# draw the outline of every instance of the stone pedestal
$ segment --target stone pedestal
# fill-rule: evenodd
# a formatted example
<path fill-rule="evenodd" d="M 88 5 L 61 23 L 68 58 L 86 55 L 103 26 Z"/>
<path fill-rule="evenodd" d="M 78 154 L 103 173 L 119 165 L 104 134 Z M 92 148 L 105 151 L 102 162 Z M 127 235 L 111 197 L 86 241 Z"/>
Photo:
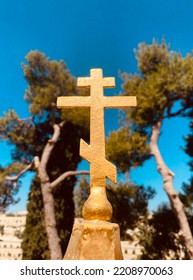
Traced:
<path fill-rule="evenodd" d="M 120 236 L 119 227 L 117 224 L 104 221 L 96 220 L 84 220 L 79 223 L 76 223 L 74 226 L 66 253 L 63 260 L 122 260 L 123 258 L 120 242 Z"/>

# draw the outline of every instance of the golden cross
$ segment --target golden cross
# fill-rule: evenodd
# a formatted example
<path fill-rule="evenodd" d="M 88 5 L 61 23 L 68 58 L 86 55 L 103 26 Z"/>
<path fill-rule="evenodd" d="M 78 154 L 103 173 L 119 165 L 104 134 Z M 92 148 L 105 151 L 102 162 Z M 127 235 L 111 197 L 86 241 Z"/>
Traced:
<path fill-rule="evenodd" d="M 90 107 L 90 146 L 82 139 L 80 141 L 80 155 L 90 163 L 90 187 L 101 187 L 106 186 L 106 177 L 110 179 L 112 182 L 116 183 L 116 167 L 105 158 L 105 144 L 104 121 L 104 108 L 125 108 L 130 106 L 135 108 L 136 104 L 136 97 L 132 96 L 116 96 L 110 97 L 104 96 L 103 89 L 106 88 L 111 88 L 115 87 L 115 79 L 111 77 L 112 78 L 103 78 L 102 69 L 90 69 L 90 77 L 82 78 L 78 78 L 77 83 L 77 87 L 83 87 L 90 88 L 90 96 L 76 96 L 58 97 L 57 102 L 57 107 L 61 108 L 86 107 Z"/>

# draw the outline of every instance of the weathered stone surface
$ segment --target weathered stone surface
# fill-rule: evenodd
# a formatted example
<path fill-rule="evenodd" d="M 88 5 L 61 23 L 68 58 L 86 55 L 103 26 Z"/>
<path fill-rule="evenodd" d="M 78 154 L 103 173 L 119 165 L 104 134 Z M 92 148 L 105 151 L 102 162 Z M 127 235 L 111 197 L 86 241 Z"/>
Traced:
<path fill-rule="evenodd" d="M 119 226 L 116 224 L 104 221 L 94 220 L 90 221 L 84 220 L 83 221 L 74 225 L 73 230 L 67 251 L 64 257 L 65 260 L 119 260 L 123 259 L 120 242 L 120 237 Z"/>

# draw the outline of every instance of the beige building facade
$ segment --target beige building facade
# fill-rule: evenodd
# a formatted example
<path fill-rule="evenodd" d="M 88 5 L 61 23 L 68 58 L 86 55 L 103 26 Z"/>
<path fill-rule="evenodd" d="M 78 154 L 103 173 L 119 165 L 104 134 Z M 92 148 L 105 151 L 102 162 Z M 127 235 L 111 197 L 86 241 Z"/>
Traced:
<path fill-rule="evenodd" d="M 22 238 L 22 234 L 25 228 L 26 220 L 26 212 L 19 212 L 15 214 L 0 214 L 0 260 L 18 260 L 22 259 L 22 251 L 21 246 Z"/>

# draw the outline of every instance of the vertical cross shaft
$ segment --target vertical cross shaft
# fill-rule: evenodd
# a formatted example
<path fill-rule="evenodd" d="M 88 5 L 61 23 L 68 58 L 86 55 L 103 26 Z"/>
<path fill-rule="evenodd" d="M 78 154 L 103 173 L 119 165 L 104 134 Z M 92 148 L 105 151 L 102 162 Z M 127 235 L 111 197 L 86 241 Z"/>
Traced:
<path fill-rule="evenodd" d="M 111 88 L 115 87 L 115 79 L 113 78 L 103 78 L 102 73 L 102 69 L 91 69 L 90 74 L 91 74 L 89 78 L 78 78 L 77 85 L 79 87 L 85 87 L 90 88 L 90 96 L 92 99 L 90 109 L 90 132 L 91 130 L 90 139 L 90 143 L 94 151 L 99 155 L 105 158 L 105 154 L 104 121 L 104 115 L 103 92 L 103 88 Z"/>
<path fill-rule="evenodd" d="M 104 121 L 104 102 L 103 87 L 110 88 L 115 86 L 115 78 L 103 78 L 102 69 L 92 69 L 90 72 L 90 78 L 78 78 L 77 85 L 79 87 L 90 87 L 90 97 L 91 102 L 90 107 L 90 145 L 87 145 L 82 139 L 80 145 L 80 155 L 91 163 L 90 169 L 91 179 L 91 186 L 106 186 L 106 177 L 107 177 L 116 184 L 116 167 L 105 159 L 105 144 Z"/>

